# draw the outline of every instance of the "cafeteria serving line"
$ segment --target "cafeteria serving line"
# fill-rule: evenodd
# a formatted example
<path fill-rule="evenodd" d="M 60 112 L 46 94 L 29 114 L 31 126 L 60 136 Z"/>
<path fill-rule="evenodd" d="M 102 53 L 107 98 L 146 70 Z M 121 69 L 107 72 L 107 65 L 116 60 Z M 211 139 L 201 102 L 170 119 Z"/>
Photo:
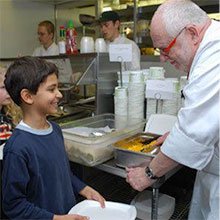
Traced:
<path fill-rule="evenodd" d="M 146 122 L 145 118 L 133 119 L 133 121 L 128 121 L 124 116 L 120 117 L 115 116 L 113 113 L 102 113 L 91 116 L 94 111 L 107 111 L 105 102 L 99 101 L 100 97 L 106 100 L 107 95 L 113 93 L 115 82 L 114 78 L 108 81 L 108 87 L 106 86 L 104 90 L 107 94 L 102 94 L 102 82 L 104 81 L 103 76 L 109 77 L 107 76 L 108 72 L 113 70 L 113 68 L 119 68 L 120 65 L 111 63 L 107 65 L 107 54 L 81 54 L 83 55 L 71 56 L 47 57 L 43 59 L 50 59 L 57 64 L 59 60 L 68 60 L 67 64 L 79 65 L 79 60 L 81 60 L 81 66 L 87 70 L 88 77 L 85 73 L 80 82 L 83 83 L 87 78 L 87 81 L 95 82 L 95 79 L 100 79 L 97 83 L 94 98 L 81 96 L 70 89 L 64 84 L 60 84 L 60 86 L 66 86 L 66 90 L 60 88 L 60 90 L 63 94 L 63 96 L 59 110 L 55 115 L 51 115 L 49 119 L 58 122 L 63 129 L 64 138 L 66 143 L 66 149 L 72 165 L 75 164 L 73 167 L 73 171 L 75 171 L 75 167 L 81 166 L 79 174 L 81 176 L 82 174 L 89 175 L 86 171 L 88 167 L 95 167 L 88 173 L 94 173 L 93 177 L 86 178 L 82 176 L 85 181 L 92 184 L 96 187 L 100 187 L 99 182 L 96 186 L 97 173 L 94 168 L 100 169 L 117 176 L 125 178 L 126 174 L 125 169 L 120 167 L 126 166 L 126 164 L 117 166 L 114 160 L 111 159 L 113 156 L 113 150 L 109 145 L 121 138 L 125 138 L 136 134 L 142 132 L 145 126 Z M 158 203 L 159 189 L 166 179 L 162 178 L 160 183 L 155 185 L 154 189 L 153 206 L 148 204 L 148 212 L 150 213 L 144 213 L 150 218 L 157 219 L 157 210 L 160 211 L 160 205 L 158 208 Z M 72 129 L 76 129 L 81 127 L 96 127 L 91 137 L 82 136 L 87 132 L 78 130 L 78 133 L 72 134 L 68 132 L 68 128 Z M 139 162 L 143 160 L 149 161 L 153 155 L 147 156 L 138 152 L 133 155 L 138 157 L 134 161 Z M 102 77 L 97 76 L 94 80 L 89 74 L 93 73 L 90 69 L 102 69 L 103 73 L 97 71 Z M 174 208 L 174 199 L 173 196 L 172 205 L 165 210 L 168 216 L 171 216 Z M 1 59 L 2 64 L 12 63 L 15 59 Z M 113 96 L 109 95 L 109 100 L 112 99 L 108 104 L 112 104 L 111 108 L 114 109 L 114 105 Z M 110 183 L 115 178 L 102 173 L 103 176 L 108 178 Z M 150 191 L 146 197 L 148 203 L 151 201 L 151 193 Z M 166 178 L 167 179 L 177 171 L 178 169 L 170 173 Z M 88 60 L 93 63 L 88 71 Z M 98 64 L 106 64 L 98 68 L 93 66 Z M 65 91 L 70 91 L 69 96 L 65 96 Z M 129 155 L 125 155 L 128 161 L 130 160 Z M 128 200 L 120 201 L 124 203 L 128 203 Z M 99 62 L 96 59 L 100 59 L 105 62 Z M 111 198 L 111 192 L 106 198 Z M 105 128 L 104 133 L 99 130 Z M 119 151 L 122 155 L 123 158 L 123 151 Z M 152 216 L 151 215 L 151 208 L 153 209 Z M 78 96 L 78 101 L 74 99 Z M 130 194 L 134 196 L 134 191 Z M 105 163 L 109 158 L 110 161 Z M 165 199 L 169 198 L 164 195 Z M 83 119 L 76 120 L 81 117 Z M 164 123 L 164 125 L 168 125 L 168 123 Z M 118 131 L 114 131 L 115 127 Z M 96 58 L 93 64 L 94 57 Z M 108 65 L 111 68 L 107 69 Z M 116 73 L 115 77 L 118 77 Z M 82 164 L 77 166 L 76 164 Z M 125 185 L 125 179 L 123 179 Z M 103 187 L 105 184 L 103 181 Z"/>
<path fill-rule="evenodd" d="M 26 69 L 24 60 L 29 60 L 50 67 L 53 71 L 37 85 L 40 87 L 33 91 L 27 85 L 16 97 L 21 98 L 22 108 L 27 105 L 36 116 L 33 106 L 37 105 L 37 110 L 45 115 L 44 125 L 40 131 L 36 130 L 31 122 L 39 117 L 26 117 L 5 129 L 5 120 L 2 127 L 3 136 L 13 131 L 12 137 L 16 138 L 16 132 L 25 132 L 49 135 L 58 132 L 56 144 L 47 147 L 48 153 L 43 155 L 36 151 L 37 158 L 28 150 L 31 160 L 43 173 L 54 170 L 57 177 L 62 174 L 58 167 L 65 163 L 77 177 L 76 189 L 73 185 L 75 200 L 66 193 L 58 193 L 61 189 L 65 191 L 62 182 L 67 182 L 68 172 L 63 172 L 64 177 L 54 180 L 50 190 L 57 189 L 57 194 L 50 197 L 39 191 L 38 197 L 42 196 L 44 203 L 36 203 L 32 193 L 32 176 L 27 184 L 25 201 L 35 208 L 28 209 L 28 216 L 24 218 L 40 218 L 34 210 L 39 209 L 40 213 L 52 219 L 60 218 L 59 214 L 65 218 L 94 219 L 112 219 L 111 213 L 115 214 L 114 220 L 179 219 L 219 219 L 219 118 L 218 113 L 219 97 L 219 61 L 218 57 L 219 47 L 218 33 L 220 30 L 218 17 L 212 18 L 211 12 L 215 12 L 216 1 L 212 1 L 208 3 L 185 0 L 169 0 L 155 4 L 145 6 L 143 1 L 121 1 L 114 6 L 106 0 L 93 2 L 89 7 L 85 2 L 79 4 L 74 0 L 69 1 L 59 0 L 43 1 L 39 0 L 16 2 L 10 1 L 0 2 L 0 6 L 21 17 L 22 25 L 18 22 L 11 31 L 19 33 L 23 36 L 15 46 L 13 40 L 9 48 L 8 44 L 11 34 L 6 41 L 3 33 L 4 44 L 0 53 L 0 66 L 6 70 L 6 89 L 13 99 L 19 105 L 14 97 L 14 91 L 20 82 L 25 84 L 29 74 L 23 82 L 18 81 L 12 90 L 7 76 L 21 70 L 16 67 L 17 63 L 26 70 L 19 75 L 31 73 L 41 66 L 33 65 Z M 20 206 L 12 208 L 12 200 L 19 204 L 19 200 L 10 199 L 8 187 L 13 187 L 6 177 L 10 167 L 16 170 L 19 166 L 15 166 L 16 160 L 8 163 L 9 154 L 22 148 L 22 144 L 8 151 L 10 145 L 14 145 L 8 135 L 5 145 L 1 145 L 3 177 L 1 204 L 1 218 L 13 218 Z M 35 57 L 31 56 L 37 42 L 33 34 L 41 21 L 47 21 L 54 24 L 54 42 L 58 45 L 59 54 Z M 134 55 L 130 40 L 135 41 L 141 52 L 139 69 L 123 69 L 124 63 L 131 63 Z M 130 38 L 127 41 L 107 44 L 104 34 L 111 33 L 111 27 L 118 27 L 117 31 L 123 39 Z M 68 198 L 68 204 L 62 199 L 55 202 L 61 206 L 57 210 L 54 203 L 51 207 L 49 199 L 57 195 Z M 3 117 L 23 117 L 11 108 L 3 113 Z M 30 24 L 35 30 L 29 29 L 29 34 L 22 35 L 22 29 Z M 15 175 L 11 180 L 25 175 L 24 169 L 30 170 L 25 162 L 23 171 L 18 171 L 21 175 Z M 106 27 L 100 32 L 100 18 L 104 15 L 108 18 L 101 23 Z M 66 160 L 59 159 L 57 145 L 63 149 L 62 154 Z M 42 164 L 48 162 L 46 158 L 52 158 L 47 170 L 42 169 Z M 51 82 L 55 82 L 52 89 L 43 90 Z M 23 19 L 31 12 L 33 20 Z M 40 68 L 38 73 L 42 74 L 49 69 Z M 104 12 L 109 4 L 111 5 L 110 13 Z M 6 95 L 4 85 L 0 90 L 1 94 Z M 45 137 L 38 142 L 46 146 Z M 34 99 L 43 93 L 48 94 L 39 99 Z M 44 174 L 45 185 L 49 179 Z M 0 20 L 0 27 L 6 27 Z M 23 216 L 24 210 L 16 217 Z M 14 16 L 9 16 L 9 24 Z M 28 45 L 22 44 L 24 38 Z M 63 207 L 66 211 L 58 211 Z M 104 206 L 102 197 L 106 200 Z M 30 175 L 37 170 L 33 169 Z M 42 105 L 44 100 L 47 105 Z M 31 149 L 26 143 L 27 149 Z M 53 164 L 53 158 L 57 163 Z"/>

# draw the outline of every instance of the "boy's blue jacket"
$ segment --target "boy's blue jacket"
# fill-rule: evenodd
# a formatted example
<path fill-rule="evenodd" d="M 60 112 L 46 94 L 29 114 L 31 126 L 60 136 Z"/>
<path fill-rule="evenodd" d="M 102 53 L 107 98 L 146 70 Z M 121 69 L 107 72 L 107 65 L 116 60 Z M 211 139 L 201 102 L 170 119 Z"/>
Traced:
<path fill-rule="evenodd" d="M 50 122 L 51 126 L 48 130 L 37 130 L 28 128 L 19 124 L 6 144 L 4 148 L 3 169 L 2 179 L 3 183 L 2 189 L 3 195 L 3 208 L 6 215 L 11 219 L 52 219 L 54 214 L 67 214 L 71 207 L 75 205 L 76 201 L 75 195 L 86 186 L 85 184 L 72 174 L 67 156 L 65 150 L 62 132 L 59 126 L 52 122 Z"/>

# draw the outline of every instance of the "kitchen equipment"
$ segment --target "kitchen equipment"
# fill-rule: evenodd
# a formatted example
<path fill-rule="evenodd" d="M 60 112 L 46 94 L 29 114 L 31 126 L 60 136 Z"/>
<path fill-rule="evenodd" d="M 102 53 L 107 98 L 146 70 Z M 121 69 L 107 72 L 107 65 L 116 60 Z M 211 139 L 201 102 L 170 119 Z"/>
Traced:
<path fill-rule="evenodd" d="M 118 220 L 135 220 L 137 213 L 136 208 L 132 205 L 125 204 L 116 202 L 105 201 L 105 208 L 101 208 L 99 202 L 90 200 L 84 200 L 76 205 L 70 210 L 68 214 L 77 214 L 81 215 L 88 216 L 90 220 L 113 220 L 111 219 Z"/>
<path fill-rule="evenodd" d="M 122 167 L 132 167 L 145 165 L 145 166 L 149 164 L 153 157 L 157 154 L 159 150 L 159 146 L 153 146 L 155 147 L 150 146 L 147 153 L 141 152 L 142 148 L 143 149 L 147 151 L 147 149 L 143 148 L 148 144 L 153 141 L 160 136 L 160 135 L 149 133 L 139 133 L 124 139 L 119 140 L 119 141 L 114 143 L 112 145 L 114 149 L 114 153 L 116 164 L 117 166 Z M 137 150 L 140 149 L 140 151 Z"/>
<path fill-rule="evenodd" d="M 74 121 L 64 124 L 61 126 L 64 138 L 67 153 L 71 161 L 79 163 L 85 165 L 90 166 L 94 166 L 103 162 L 113 157 L 113 149 L 110 145 L 115 142 L 126 137 L 128 137 L 138 133 L 142 131 L 145 125 L 145 121 L 144 119 L 139 122 L 131 123 L 130 120 L 124 120 L 124 122 L 119 129 L 115 129 L 116 127 L 116 119 L 114 114 L 103 114 L 96 116 Z M 85 136 L 71 132 L 71 128 L 81 127 L 94 128 L 98 129 L 108 126 L 113 131 L 102 135 L 93 135 Z"/>
<path fill-rule="evenodd" d="M 74 84 L 63 83 L 59 83 L 59 88 L 58 88 L 59 90 L 62 94 L 63 95 L 62 99 L 61 99 L 59 104 L 62 105 L 60 104 L 65 104 L 69 102 L 71 94 L 71 92 L 75 89 L 76 85 Z"/>
<path fill-rule="evenodd" d="M 95 21 L 95 16 L 90 15 L 86 14 L 80 14 L 79 17 L 80 22 L 84 25 L 90 25 L 94 23 Z"/>
<path fill-rule="evenodd" d="M 83 26 L 83 36 L 87 35 L 86 34 L 86 28 L 87 26 L 91 26 L 91 25 L 95 24 L 96 20 L 95 22 L 95 16 L 84 14 L 80 14 L 79 17 L 79 19 L 81 23 Z"/>
<path fill-rule="evenodd" d="M 138 219 L 142 220 L 146 220 L 151 219 L 152 199 L 152 193 L 151 191 L 145 190 L 145 191 L 138 193 L 135 197 L 131 202 L 131 205 L 133 205 L 136 207 L 137 211 L 137 215 Z M 157 219 L 160 220 L 169 220 L 172 215 L 174 211 L 175 205 L 175 198 L 165 194 L 159 193 L 158 198 L 158 215 Z"/>
<path fill-rule="evenodd" d="M 61 99 L 59 104 L 64 104 L 68 103 L 70 99 L 71 91 L 69 88 L 59 88 L 59 90 L 61 93 L 63 97 L 61 98 L 63 99 Z"/>
<path fill-rule="evenodd" d="M 84 36 L 83 36 L 80 42 L 80 53 L 93 53 L 94 51 L 94 41 L 92 37 Z"/>
<path fill-rule="evenodd" d="M 137 35 L 140 36 L 149 36 L 149 21 L 147 20 L 142 19 L 138 21 L 137 24 Z"/>
<path fill-rule="evenodd" d="M 105 42 L 104 38 L 97 38 L 95 42 L 95 51 L 98 53 L 103 53 L 107 52 L 107 46 Z"/>

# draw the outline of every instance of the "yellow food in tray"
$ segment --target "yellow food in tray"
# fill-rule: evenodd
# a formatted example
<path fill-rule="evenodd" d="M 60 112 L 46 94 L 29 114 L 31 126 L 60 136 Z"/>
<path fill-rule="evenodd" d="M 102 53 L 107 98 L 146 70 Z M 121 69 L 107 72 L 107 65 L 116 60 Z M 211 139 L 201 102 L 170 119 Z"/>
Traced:
<path fill-rule="evenodd" d="M 158 141 L 154 140 L 148 144 L 145 144 L 143 139 L 140 137 L 136 137 L 138 138 L 130 139 L 125 139 L 117 142 L 113 145 L 116 147 L 128 150 L 137 152 L 141 152 L 148 153 L 155 149 L 157 142 Z"/>

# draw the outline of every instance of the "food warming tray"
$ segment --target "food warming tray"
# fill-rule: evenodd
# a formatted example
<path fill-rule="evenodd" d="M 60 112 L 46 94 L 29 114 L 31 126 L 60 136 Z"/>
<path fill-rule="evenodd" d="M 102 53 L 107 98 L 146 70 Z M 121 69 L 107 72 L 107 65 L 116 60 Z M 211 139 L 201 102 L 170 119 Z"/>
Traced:
<path fill-rule="evenodd" d="M 114 153 L 115 161 L 116 165 L 120 167 L 131 167 L 140 166 L 144 165 L 145 166 L 149 164 L 153 157 L 158 153 L 160 148 L 159 146 L 151 147 L 152 148 L 148 150 L 150 151 L 146 153 L 140 151 L 136 151 L 128 149 L 129 144 L 131 145 L 137 142 L 138 144 L 143 143 L 143 146 L 140 148 L 143 148 L 153 141 L 157 139 L 160 135 L 149 133 L 139 133 L 126 138 L 122 139 L 112 145 L 114 149 Z"/>

